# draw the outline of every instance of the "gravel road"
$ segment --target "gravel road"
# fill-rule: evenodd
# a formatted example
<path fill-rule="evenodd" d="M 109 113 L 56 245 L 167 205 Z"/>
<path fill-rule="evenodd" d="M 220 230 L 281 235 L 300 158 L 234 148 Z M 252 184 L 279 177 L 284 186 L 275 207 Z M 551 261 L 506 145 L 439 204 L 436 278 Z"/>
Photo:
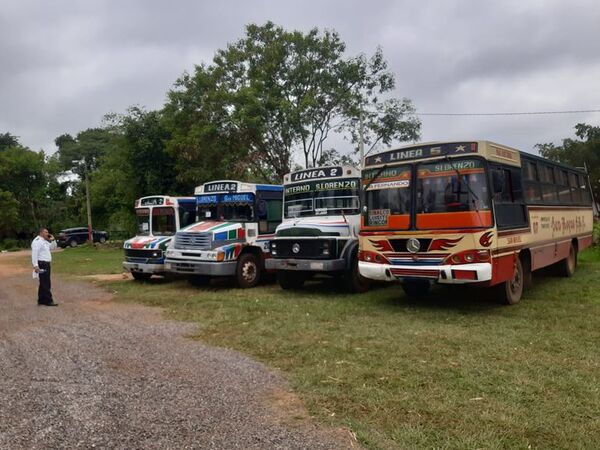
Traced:
<path fill-rule="evenodd" d="M 36 306 L 37 283 L 28 269 L 19 268 L 12 255 L 1 254 L 0 259 L 0 449 L 76 448 L 179 449 L 188 448 L 251 449 L 338 449 L 359 447 L 347 431 L 323 429 L 312 422 L 295 396 L 290 393 L 284 380 L 260 364 L 236 352 L 208 346 L 184 337 L 193 330 L 191 325 L 165 320 L 158 309 L 114 303 L 108 294 L 89 283 L 62 282 L 54 276 L 54 296 L 61 305 L 56 308 Z"/>

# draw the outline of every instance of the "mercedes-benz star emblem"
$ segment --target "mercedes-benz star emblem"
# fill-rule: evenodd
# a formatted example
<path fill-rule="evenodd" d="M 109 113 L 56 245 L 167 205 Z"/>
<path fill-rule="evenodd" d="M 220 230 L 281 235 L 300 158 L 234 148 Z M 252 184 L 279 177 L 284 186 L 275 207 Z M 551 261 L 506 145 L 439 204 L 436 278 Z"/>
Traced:
<path fill-rule="evenodd" d="M 408 251 L 411 253 L 417 253 L 420 249 L 420 243 L 418 239 L 414 238 L 409 238 L 406 245 Z"/>
<path fill-rule="evenodd" d="M 292 252 L 295 254 L 299 253 L 300 249 L 300 245 L 298 243 L 294 243 L 296 244 L 293 244 L 292 248 Z"/>

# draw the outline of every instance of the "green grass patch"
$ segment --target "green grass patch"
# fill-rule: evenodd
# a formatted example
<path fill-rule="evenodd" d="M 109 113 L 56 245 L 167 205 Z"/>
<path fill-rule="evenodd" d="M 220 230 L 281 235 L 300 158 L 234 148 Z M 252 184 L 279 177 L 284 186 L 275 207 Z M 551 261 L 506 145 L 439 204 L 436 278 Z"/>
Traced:
<path fill-rule="evenodd" d="M 122 249 L 106 245 L 100 245 L 92 246 L 87 244 L 72 248 L 66 248 L 62 252 L 54 254 L 52 268 L 55 273 L 66 275 L 73 275 L 77 276 L 99 274 L 115 274 L 123 272 L 121 265 L 124 253 Z"/>
<path fill-rule="evenodd" d="M 580 266 L 571 280 L 537 275 L 534 288 L 526 293 L 521 303 L 511 307 L 495 304 L 488 290 L 439 288 L 421 302 L 407 301 L 398 285 L 382 287 L 362 295 L 340 294 L 332 280 L 311 282 L 300 292 L 282 291 L 276 284 L 248 290 L 231 289 L 225 282 L 203 289 L 193 287 L 184 281 L 170 282 L 158 279 L 143 283 L 133 281 L 104 283 L 121 300 L 163 307 L 170 317 L 198 324 L 195 337 L 209 343 L 242 351 L 282 371 L 313 414 L 325 423 L 350 427 L 367 448 L 595 448 L 600 440 L 600 361 L 597 350 L 600 345 L 600 251 L 589 250 L 580 255 Z M 121 251 L 97 251 L 83 248 L 56 254 L 56 266 L 60 272 L 112 273 L 120 271 Z"/>

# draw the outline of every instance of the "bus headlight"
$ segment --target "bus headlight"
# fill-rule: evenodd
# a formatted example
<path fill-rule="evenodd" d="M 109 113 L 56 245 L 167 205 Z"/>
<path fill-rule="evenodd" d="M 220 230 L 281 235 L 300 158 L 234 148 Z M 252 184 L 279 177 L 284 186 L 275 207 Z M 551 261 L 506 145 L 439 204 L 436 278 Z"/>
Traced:
<path fill-rule="evenodd" d="M 322 254 L 326 256 L 328 256 L 330 253 L 329 247 L 329 243 L 324 241 L 322 249 Z"/>
<path fill-rule="evenodd" d="M 271 244 L 271 254 L 273 255 L 277 255 L 277 247 L 276 242 L 272 241 Z"/>

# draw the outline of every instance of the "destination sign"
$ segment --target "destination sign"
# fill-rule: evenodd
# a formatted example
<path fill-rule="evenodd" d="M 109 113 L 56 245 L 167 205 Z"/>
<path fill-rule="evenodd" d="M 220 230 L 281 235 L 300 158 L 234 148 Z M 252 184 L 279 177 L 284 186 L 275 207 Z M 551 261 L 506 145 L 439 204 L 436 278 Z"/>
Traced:
<path fill-rule="evenodd" d="M 213 183 L 206 183 L 204 186 L 204 192 L 208 193 L 209 192 L 236 192 L 238 188 L 238 183 L 234 182 L 217 182 Z"/>
<path fill-rule="evenodd" d="M 394 163 L 430 157 L 449 155 L 477 153 L 477 142 L 461 142 L 455 143 L 436 144 L 421 146 L 417 146 L 409 148 L 392 150 L 369 156 L 365 158 L 365 166 L 369 166 Z"/>
<path fill-rule="evenodd" d="M 329 167 L 325 168 L 316 168 L 295 172 L 291 174 L 291 183 L 302 181 L 318 179 L 339 177 L 343 176 L 343 171 L 342 167 Z"/>
<path fill-rule="evenodd" d="M 197 204 L 213 204 L 218 202 L 218 196 L 216 195 L 200 195 L 202 196 L 197 196 L 196 201 Z"/>
<path fill-rule="evenodd" d="M 359 179 L 353 177 L 353 179 L 322 181 L 314 181 L 285 187 L 284 191 L 285 195 L 291 195 L 300 194 L 308 192 L 338 190 L 359 190 Z"/>
<path fill-rule="evenodd" d="M 254 199 L 252 194 L 246 193 L 248 194 L 226 194 L 222 196 L 222 201 L 225 202 L 242 202 L 249 203 L 253 202 Z"/>
<path fill-rule="evenodd" d="M 148 197 L 150 198 L 145 198 L 141 199 L 140 205 L 143 206 L 148 206 L 163 205 L 164 199 L 161 197 Z"/>

